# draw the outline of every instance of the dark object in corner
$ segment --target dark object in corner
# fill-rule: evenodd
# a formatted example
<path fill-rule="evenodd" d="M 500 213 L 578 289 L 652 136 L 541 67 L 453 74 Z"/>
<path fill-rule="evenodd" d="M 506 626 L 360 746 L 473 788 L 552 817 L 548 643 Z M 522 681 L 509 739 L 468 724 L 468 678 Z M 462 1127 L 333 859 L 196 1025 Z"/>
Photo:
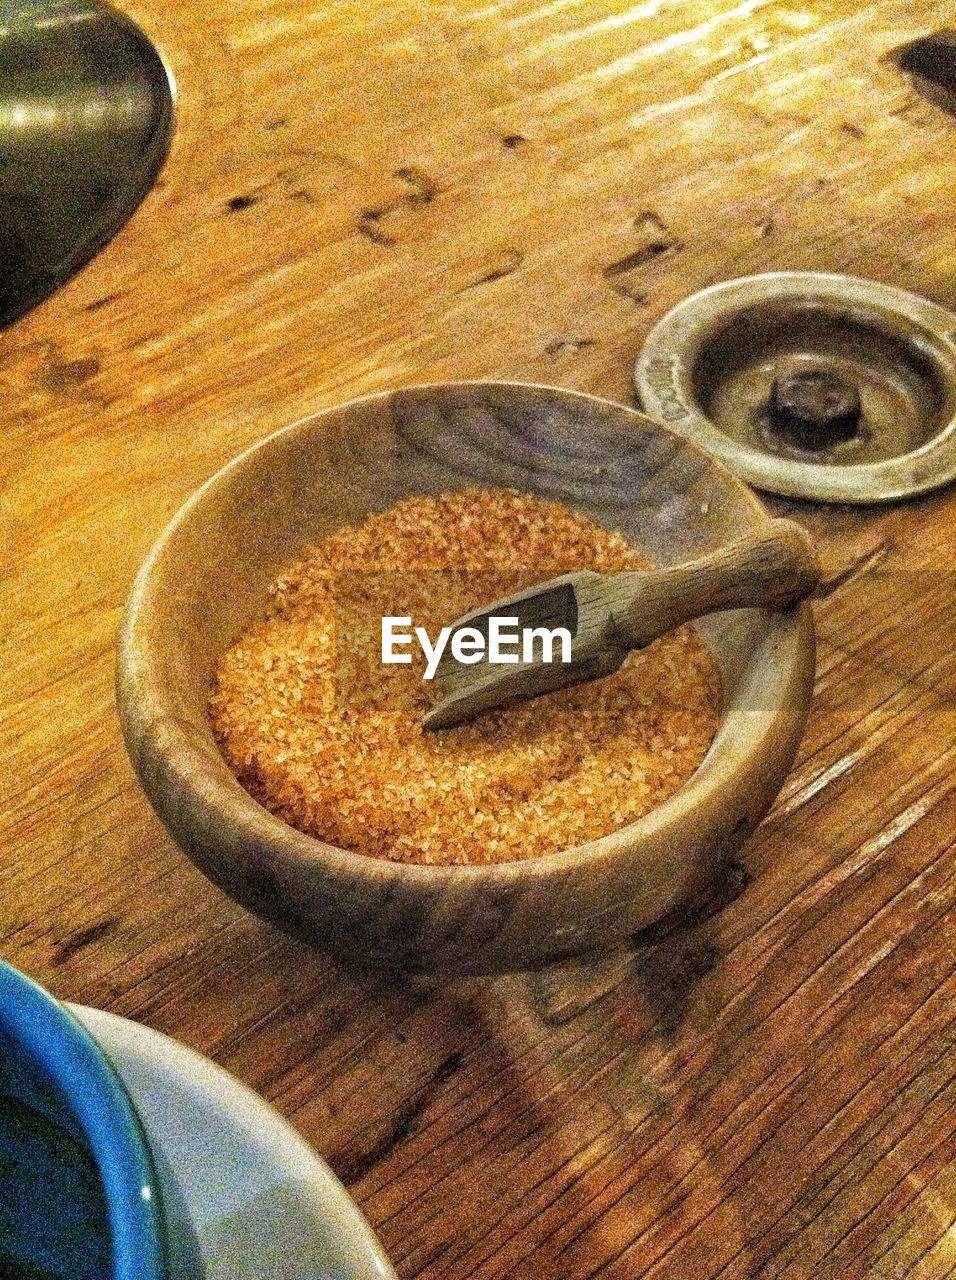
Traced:
<path fill-rule="evenodd" d="M 98 0 L 17 0 L 5 5 L 0 30 L 0 327 L 8 325 L 54 292 L 94 256 L 126 222 L 152 186 L 166 156 L 172 132 L 173 107 L 171 79 L 159 55 L 143 33 L 130 20 Z"/>
<path fill-rule="evenodd" d="M 891 57 L 903 71 L 910 75 L 915 89 L 931 102 L 956 116 L 956 30 L 945 28 L 903 45 L 892 51 Z"/>

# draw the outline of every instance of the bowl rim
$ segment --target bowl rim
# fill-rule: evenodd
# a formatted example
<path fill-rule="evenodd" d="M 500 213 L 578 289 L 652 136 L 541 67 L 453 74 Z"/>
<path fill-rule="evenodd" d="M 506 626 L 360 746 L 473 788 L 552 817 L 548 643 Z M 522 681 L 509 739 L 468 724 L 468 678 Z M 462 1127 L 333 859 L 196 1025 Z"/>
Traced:
<path fill-rule="evenodd" d="M 120 1079 L 102 1049 L 68 1009 L 41 985 L 7 962 L 0 959 L 0 1031 L 9 1033 L 34 1059 L 64 1095 L 89 1144 L 102 1181 L 111 1237 L 113 1280 L 167 1280 L 169 1274 L 166 1243 L 166 1229 L 158 1177 L 143 1126 Z"/>
<path fill-rule="evenodd" d="M 154 571 L 180 527 L 188 521 L 211 493 L 258 452 L 280 437 L 322 427 L 344 411 L 405 393 L 428 394 L 482 388 L 541 392 L 602 406 L 634 418 L 674 441 L 724 478 L 757 522 L 771 518 L 760 498 L 738 475 L 705 448 L 635 407 L 588 393 L 551 385 L 516 380 L 478 379 L 405 384 L 353 398 L 305 415 L 255 441 L 220 467 L 187 498 L 157 537 L 134 580 L 120 624 L 117 648 L 117 705 L 128 750 L 137 768 L 136 739 L 146 738 L 185 792 L 239 840 L 253 839 L 282 857 L 319 864 L 334 876 L 443 888 L 486 885 L 503 886 L 516 881 L 547 880 L 587 863 L 613 862 L 640 840 L 663 833 L 681 819 L 690 802 L 694 807 L 718 795 L 727 782 L 706 766 L 721 735 L 721 725 L 703 761 L 678 790 L 638 820 L 596 839 L 536 857 L 481 864 L 425 864 L 374 857 L 336 846 L 303 833 L 269 811 L 240 786 L 208 730 L 225 776 L 212 779 L 205 754 L 193 744 L 193 735 L 170 708 L 139 637 L 141 618 L 149 613 Z M 782 640 L 790 639 L 793 659 L 786 668 L 792 690 L 802 686 L 799 657 L 809 653 L 812 667 L 814 635 L 811 607 L 806 601 L 792 609 L 772 614 L 770 624 Z M 144 692 L 154 700 L 161 713 L 142 717 Z M 772 732 L 778 720 L 766 720 L 761 738 Z M 781 717 L 787 700 L 781 697 L 776 716 Z M 206 781 L 200 790 L 195 783 L 197 774 Z M 135 698 L 128 698 L 126 690 L 135 688 Z"/>
<path fill-rule="evenodd" d="M 871 505 L 895 502 L 944 487 L 956 479 L 956 417 L 951 412 L 921 445 L 877 462 L 826 464 L 804 459 L 778 457 L 737 440 L 725 433 L 701 406 L 693 383 L 703 349 L 717 339 L 724 328 L 753 308 L 778 302 L 826 310 L 832 304 L 840 304 L 859 322 L 876 326 L 881 318 L 899 327 L 910 326 L 909 347 L 925 346 L 924 355 L 939 373 L 945 351 L 951 362 L 956 356 L 956 314 L 917 294 L 892 285 L 840 273 L 803 271 L 772 271 L 715 282 L 675 304 L 651 329 L 635 362 L 633 374 L 635 392 L 649 414 L 661 416 L 688 441 L 704 448 L 741 478 L 766 492 L 820 502 Z M 654 367 L 663 364 L 674 371 L 663 390 L 653 376 Z M 940 375 L 950 391 L 953 378 Z"/>

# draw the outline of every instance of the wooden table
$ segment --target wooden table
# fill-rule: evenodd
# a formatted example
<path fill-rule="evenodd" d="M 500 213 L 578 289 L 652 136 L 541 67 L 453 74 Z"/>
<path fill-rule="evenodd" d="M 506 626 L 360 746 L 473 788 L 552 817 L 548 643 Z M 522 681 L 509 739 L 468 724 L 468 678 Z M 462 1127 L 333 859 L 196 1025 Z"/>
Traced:
<path fill-rule="evenodd" d="M 125 230 L 76 280 L 0 337 L 3 480 L 2 954 L 64 997 L 111 1009 L 179 1037 L 259 1089 L 325 1155 L 377 1229 L 403 1280 L 635 1278 L 939 1278 L 956 1276 L 956 1097 L 953 832 L 956 825 L 956 492 L 878 510 L 770 504 L 802 518 L 823 541 L 828 579 L 817 603 L 820 685 L 801 757 L 771 816 L 745 850 L 722 903 L 638 942 L 632 954 L 541 974 L 433 985 L 354 976 L 258 922 L 215 891 L 169 841 L 139 792 L 121 745 L 111 696 L 114 631 L 133 573 L 161 527 L 195 486 L 241 448 L 292 419 L 358 394 L 412 381 L 492 376 L 555 383 L 630 401 L 631 363 L 652 323 L 678 299 L 718 279 L 780 267 L 847 271 L 893 283 L 956 307 L 953 198 L 956 164 L 953 117 L 919 97 L 886 53 L 916 35 L 956 23 L 955 0 L 642 0 L 466 0 L 462 3 L 140 0 L 127 6 L 167 53 L 180 87 L 178 134 L 161 181 Z"/>

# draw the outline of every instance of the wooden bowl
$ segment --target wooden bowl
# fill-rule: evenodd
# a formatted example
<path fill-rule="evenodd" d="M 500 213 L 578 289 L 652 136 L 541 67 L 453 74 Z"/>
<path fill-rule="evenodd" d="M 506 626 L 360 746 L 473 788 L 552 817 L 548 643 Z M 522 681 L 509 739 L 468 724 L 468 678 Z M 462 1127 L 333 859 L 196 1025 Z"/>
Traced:
<path fill-rule="evenodd" d="M 767 812 L 792 763 L 810 705 L 814 666 L 813 618 L 807 605 L 781 613 L 751 610 L 712 616 L 697 625 L 721 668 L 726 698 L 718 733 L 701 767 L 676 794 L 643 818 L 602 839 L 541 858 L 479 867 L 407 865 L 376 859 L 334 847 L 298 832 L 260 806 L 237 784 L 212 737 L 207 711 L 211 674 L 219 655 L 265 607 L 268 585 L 305 544 L 413 494 L 502 485 L 558 499 L 627 536 L 663 565 L 712 551 L 768 517 L 752 491 L 709 455 L 633 410 L 574 392 L 520 384 L 454 383 L 411 388 L 364 398 L 301 421 L 259 442 L 221 470 L 187 502 L 156 543 L 136 581 L 122 621 L 118 657 L 118 705 L 126 743 L 143 788 L 169 831 L 206 875 L 244 905 L 289 932 L 360 966 L 451 973 L 479 973 L 531 967 L 575 953 L 613 947 L 707 886 Z"/>

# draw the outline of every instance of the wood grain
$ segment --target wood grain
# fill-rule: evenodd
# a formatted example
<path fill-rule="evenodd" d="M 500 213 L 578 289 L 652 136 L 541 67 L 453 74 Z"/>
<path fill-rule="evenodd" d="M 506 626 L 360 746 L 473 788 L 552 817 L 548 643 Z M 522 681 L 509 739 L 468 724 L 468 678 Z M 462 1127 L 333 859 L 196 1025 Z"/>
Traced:
<path fill-rule="evenodd" d="M 275 1102 L 344 1176 L 407 1280 L 753 1277 L 763 1280 L 943 1280 L 955 1274 L 953 831 L 956 823 L 956 500 L 950 491 L 881 511 L 773 504 L 806 524 L 823 545 L 826 586 L 815 607 L 821 649 L 816 700 L 799 762 L 770 818 L 746 848 L 724 898 L 642 940 L 630 959 L 541 975 L 428 987 L 359 980 L 256 922 L 206 884 L 157 826 L 123 756 L 113 710 L 111 672 L 116 623 L 135 570 L 160 528 L 201 480 L 269 430 L 353 395 L 428 379 L 516 376 L 629 400 L 632 363 L 644 333 L 677 300 L 719 279 L 773 269 L 846 270 L 956 305 L 951 217 L 953 117 L 921 97 L 886 54 L 925 31 L 956 25 L 953 0 L 812 0 L 799 4 L 689 0 L 628 6 L 584 0 L 309 6 L 303 0 L 165 5 L 139 0 L 128 9 L 167 52 L 181 91 L 177 139 L 159 187 L 105 251 L 58 295 L 0 337 L 4 629 L 0 913 L 3 953 L 62 995 L 143 1019 L 213 1056 Z"/>

